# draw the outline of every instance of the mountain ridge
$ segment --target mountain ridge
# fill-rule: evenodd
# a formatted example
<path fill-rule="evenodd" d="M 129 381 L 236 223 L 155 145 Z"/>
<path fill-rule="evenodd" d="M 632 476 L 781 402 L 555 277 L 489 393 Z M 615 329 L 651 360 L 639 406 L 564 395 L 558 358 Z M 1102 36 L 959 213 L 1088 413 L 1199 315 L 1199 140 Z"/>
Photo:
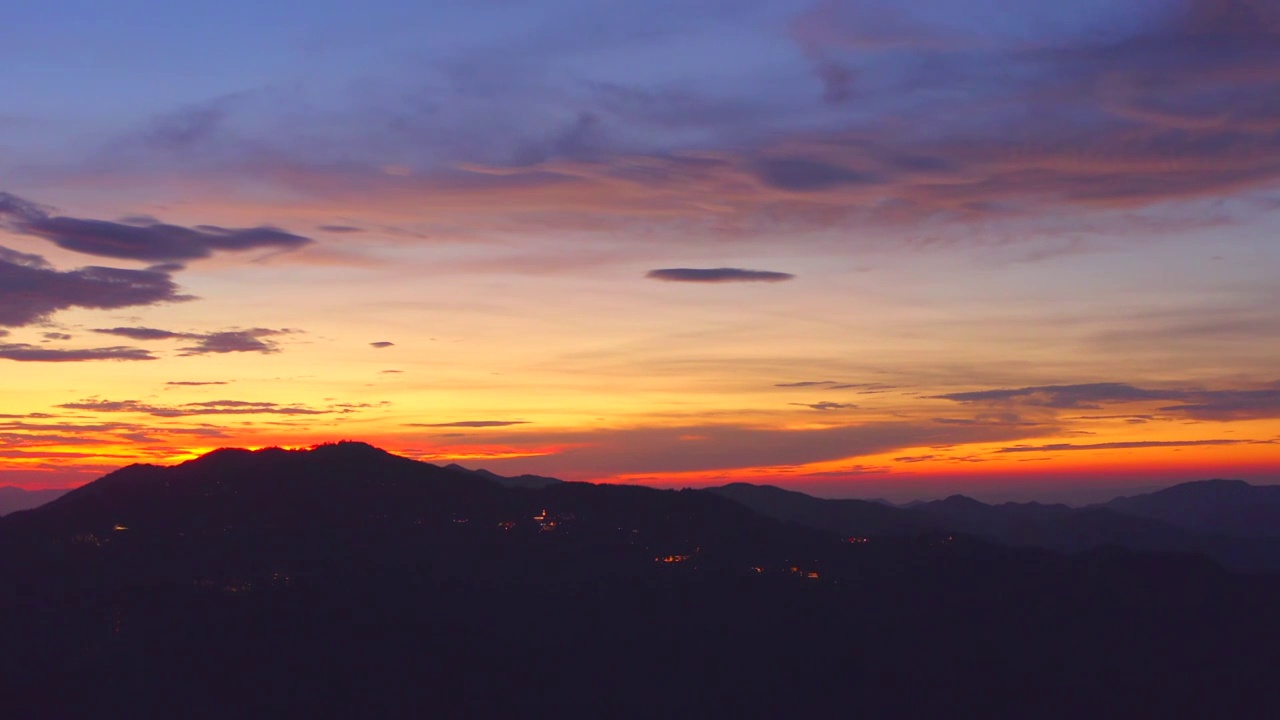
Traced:
<path fill-rule="evenodd" d="M 1274 707 L 1272 668 L 1280 661 L 1280 577 L 1233 574 L 1203 556 L 1102 547 L 1073 554 L 1004 545 L 950 531 L 851 536 L 770 517 L 714 492 L 566 482 L 536 488 L 506 487 L 482 476 L 352 445 L 304 450 L 224 451 L 171 467 L 133 464 L 42 507 L 0 519 L 0 638 L 0 694 L 15 717 L 72 717 L 93 706 L 112 716 L 169 716 L 176 706 L 192 717 L 448 716 L 497 718 L 550 701 L 562 717 L 822 716 L 835 707 L 856 707 L 876 717 L 945 717 L 959 707 L 985 708 L 984 717 L 1100 717 L 1097 707 L 1208 717 L 1223 708 Z M 830 502 L 775 488 L 740 486 L 731 490 L 893 523 L 921 515 L 862 501 Z"/>
<path fill-rule="evenodd" d="M 1153 492 L 1078 508 L 1062 504 L 1014 503 L 987 504 L 962 494 L 897 506 L 871 500 L 821 498 L 770 485 L 735 483 L 697 491 L 719 496 L 769 518 L 846 536 L 916 537 L 928 533 L 960 533 L 1011 546 L 1039 547 L 1060 552 L 1080 552 L 1112 545 L 1143 551 L 1172 551 L 1204 555 L 1235 570 L 1280 573 L 1280 486 L 1255 486 L 1244 481 L 1219 479 L 1184 483 Z M 166 481 L 168 468 L 178 468 L 198 479 L 218 475 L 234 476 L 252 465 L 286 468 L 299 462 L 316 462 L 350 472 L 356 486 L 335 485 L 332 492 L 358 492 L 361 465 L 380 462 L 402 473 L 420 473 L 436 482 L 454 483 L 468 492 L 492 496 L 496 487 L 534 491 L 570 485 L 555 478 L 530 475 L 505 477 L 484 469 L 469 469 L 457 464 L 439 466 L 400 456 L 360 441 L 343 441 L 299 449 L 272 447 L 257 449 L 221 448 L 172 466 L 132 464 L 42 504 L 58 508 L 76 503 L 85 506 L 71 514 L 81 518 L 110 504 L 106 491 L 132 497 Z M 10 515 L 20 517 L 35 508 L 27 506 Z M 1267 500 L 1258 506 L 1249 503 L 1260 496 Z M 1240 517 L 1251 522 L 1234 525 Z"/>
<path fill-rule="evenodd" d="M 33 508 L 45 504 L 71 490 L 65 489 L 37 489 L 33 490 L 14 486 L 0 486 L 0 517 L 16 512 Z"/>
<path fill-rule="evenodd" d="M 1280 485 L 1254 485 L 1241 480 L 1214 479 L 1185 483 L 1142 495 L 1119 497 L 1099 505 L 1106 508 L 1163 521 L 1196 530 L 1248 537 L 1273 536 L 1280 535 Z"/>
<path fill-rule="evenodd" d="M 1078 508 L 1063 504 L 1015 503 L 988 504 L 960 494 L 934 501 L 919 501 L 873 513 L 865 501 L 823 499 L 775 487 L 736 483 L 707 490 L 735 499 L 771 517 L 850 535 L 878 534 L 905 535 L 922 532 L 960 532 L 1014 546 L 1040 547 L 1061 552 L 1079 552 L 1114 545 L 1136 550 L 1186 552 L 1208 557 L 1235 570 L 1254 572 L 1280 572 L 1280 486 L 1254 486 L 1242 481 L 1198 481 L 1174 486 L 1161 491 Z M 1243 533 L 1226 518 L 1250 517 L 1255 522 Z M 1273 497 L 1279 502 L 1252 507 L 1239 498 Z M 1225 509 L 1214 505 L 1213 500 L 1224 495 L 1238 502 Z"/>

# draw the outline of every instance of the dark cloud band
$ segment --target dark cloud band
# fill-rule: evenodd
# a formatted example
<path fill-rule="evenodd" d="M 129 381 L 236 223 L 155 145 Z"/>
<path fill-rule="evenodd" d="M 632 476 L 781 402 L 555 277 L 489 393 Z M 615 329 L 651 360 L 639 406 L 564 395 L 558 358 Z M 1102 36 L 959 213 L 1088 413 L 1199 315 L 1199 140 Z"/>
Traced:
<path fill-rule="evenodd" d="M 752 282 L 779 282 L 794 279 L 794 275 L 781 272 L 727 268 L 696 269 L 692 268 L 673 268 L 669 269 L 655 269 L 646 274 L 646 278 L 670 282 L 707 283 Z"/>
<path fill-rule="evenodd" d="M 1161 441 L 1136 441 L 1087 444 L 1079 444 L 1063 443 L 1044 445 L 1021 445 L 1002 448 L 996 452 L 1002 454 L 1071 451 L 1114 450 L 1121 450 L 1151 448 L 1169 448 L 1207 446 L 1235 445 L 1250 442 L 1245 440 L 1231 439 L 1210 439 L 1208 440 Z"/>
<path fill-rule="evenodd" d="M 129 338 L 142 341 L 180 339 L 197 341 L 195 345 L 180 348 L 183 356 L 240 352 L 255 352 L 266 354 L 279 352 L 278 344 L 270 338 L 296 332 L 288 329 L 253 328 L 244 330 L 232 330 L 210 333 L 185 333 L 145 327 L 94 328 L 93 332 Z"/>
<path fill-rule="evenodd" d="M 1166 390 L 1146 389 L 1123 383 L 1094 383 L 1073 385 L 1037 386 L 945 394 L 934 397 L 966 404 L 989 405 L 1014 405 L 1060 409 L 1097 409 L 1107 405 L 1138 402 L 1175 402 L 1179 404 L 1157 407 L 1158 412 L 1201 420 L 1224 421 L 1280 417 L 1280 383 L 1264 388 L 1241 390 L 1172 389 Z"/>
<path fill-rule="evenodd" d="M 187 261 L 208 257 L 215 251 L 243 251 L 255 249 L 293 250 L 311 243 L 311 239 L 268 226 L 245 228 L 226 228 L 209 225 L 186 227 L 155 222 L 150 218 L 134 218 L 138 224 L 51 215 L 45 208 L 7 193 L 0 193 L 0 217 L 7 218 L 9 227 L 13 231 L 45 239 L 65 249 L 96 256 L 167 263 Z"/>
<path fill-rule="evenodd" d="M 144 349 L 120 346 L 88 349 L 57 349 L 18 343 L 9 344 L 0 344 L 0 359 L 5 359 L 22 362 L 78 362 L 108 360 L 154 360 L 158 358 Z"/>
<path fill-rule="evenodd" d="M 143 327 L 117 327 L 115 328 L 105 328 L 93 329 L 92 332 L 123 337 L 135 340 L 145 341 L 173 339 L 195 337 L 191 334 L 175 332 L 159 329 Z"/>
<path fill-rule="evenodd" d="M 508 421 L 486 420 L 474 420 L 470 421 L 459 421 L 444 423 L 410 423 L 405 426 L 411 427 L 444 428 L 475 428 L 504 427 L 517 425 L 528 424 L 528 421 Z"/>

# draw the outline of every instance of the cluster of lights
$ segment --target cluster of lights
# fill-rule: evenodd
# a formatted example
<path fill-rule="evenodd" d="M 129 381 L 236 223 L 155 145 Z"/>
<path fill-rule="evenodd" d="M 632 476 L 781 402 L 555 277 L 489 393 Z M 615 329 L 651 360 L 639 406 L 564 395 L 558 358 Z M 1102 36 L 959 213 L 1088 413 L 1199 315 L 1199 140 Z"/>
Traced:
<path fill-rule="evenodd" d="M 71 542 L 78 544 L 101 546 L 104 542 L 95 535 L 91 533 L 79 533 L 71 538 Z"/>
<path fill-rule="evenodd" d="M 691 555 L 668 555 L 662 556 L 655 557 L 655 562 L 671 564 L 672 563 L 680 563 L 688 561 L 691 557 Z"/>

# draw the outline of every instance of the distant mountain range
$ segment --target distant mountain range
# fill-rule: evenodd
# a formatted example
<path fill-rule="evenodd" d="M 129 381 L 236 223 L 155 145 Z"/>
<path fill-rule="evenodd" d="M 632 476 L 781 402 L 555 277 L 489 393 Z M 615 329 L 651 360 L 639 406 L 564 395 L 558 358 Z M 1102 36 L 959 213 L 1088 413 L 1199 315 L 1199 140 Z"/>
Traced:
<path fill-rule="evenodd" d="M 31 490 L 10 486 L 0 486 L 0 516 L 21 510 L 25 510 L 40 506 L 66 493 L 68 490 L 60 489 Z"/>
<path fill-rule="evenodd" d="M 555 478 L 526 474 L 515 476 L 502 476 L 484 469 L 469 470 L 457 464 L 451 464 L 444 467 L 448 470 L 475 475 L 497 483 L 505 487 L 536 489 L 564 482 Z"/>
<path fill-rule="evenodd" d="M 1120 497 L 1102 505 L 1109 510 L 1157 520 L 1195 531 L 1246 537 L 1253 536 L 1275 537 L 1280 534 L 1280 486 L 1255 486 L 1239 480 L 1209 480 L 1178 485 L 1153 493 L 1129 497 Z"/>
<path fill-rule="evenodd" d="M 823 499 L 770 486 L 732 484 L 707 490 L 777 519 L 848 535 L 914 536 L 924 532 L 959 532 L 1006 544 L 1073 552 L 1114 545 L 1134 550 L 1193 553 L 1206 556 L 1236 571 L 1280 572 L 1280 486 L 1254 486 L 1241 481 L 1212 480 L 1187 483 L 1150 494 L 1116 499 L 1107 503 L 1077 509 L 1061 504 L 1020 503 L 986 504 L 961 495 L 898 507 L 868 501 Z"/>
<path fill-rule="evenodd" d="M 962 533 L 1009 545 L 1045 548 L 1066 553 L 1113 545 L 1135 550 L 1184 552 L 1203 555 L 1238 571 L 1280 572 L 1280 486 L 1256 486 L 1240 480 L 1208 480 L 1181 484 L 1159 491 L 1080 508 L 1059 504 L 1023 503 L 986 504 L 960 494 L 936 501 L 916 501 L 899 507 L 883 500 L 824 499 L 772 486 L 737 483 L 705 490 L 775 519 L 845 535 L 913 537 L 925 533 Z M 539 489 L 564 483 L 556 478 L 533 475 L 508 477 L 451 463 L 440 470 L 458 477 L 480 478 L 507 488 Z M 67 490 L 27 490 L 0 486 L 0 515 L 37 507 L 64 495 Z"/>
<path fill-rule="evenodd" d="M 1192 530 L 1104 508 L 989 505 L 958 497 L 905 510 L 871 502 L 819 499 L 770 487 L 734 485 L 708 492 L 511 478 L 402 458 L 362 443 L 339 443 L 304 451 L 223 449 L 173 467 L 130 465 L 39 507 L 0 517 L 0 696 L 11 717 L 172 717 L 261 717 L 817 717 L 845 707 L 869 717 L 1276 717 L 1280 709 L 1272 674 L 1280 662 L 1280 576 L 1234 574 L 1195 554 L 1136 552 L 1112 545 L 1066 554 L 1011 543 L 1032 541 L 1086 548 L 1102 537 L 1184 539 Z"/>

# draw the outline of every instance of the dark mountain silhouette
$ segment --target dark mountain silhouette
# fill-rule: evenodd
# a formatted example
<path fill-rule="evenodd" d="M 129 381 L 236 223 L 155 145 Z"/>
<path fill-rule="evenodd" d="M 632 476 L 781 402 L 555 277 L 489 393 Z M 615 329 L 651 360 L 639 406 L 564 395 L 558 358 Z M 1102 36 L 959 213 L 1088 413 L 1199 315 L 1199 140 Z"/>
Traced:
<path fill-rule="evenodd" d="M 1195 531 L 1249 537 L 1280 537 L 1280 486 L 1256 486 L 1240 480 L 1209 480 L 1180 484 L 1157 492 L 1129 497 L 1117 498 L 1100 506 L 1108 509 L 1160 521 Z"/>
<path fill-rule="evenodd" d="M 736 483 L 707 489 L 711 493 L 736 501 L 757 512 L 780 520 L 847 535 L 912 536 L 928 531 L 943 531 L 952 529 L 919 514 L 872 501 L 845 499 L 823 499 L 776 487 L 741 483 Z"/>
<path fill-rule="evenodd" d="M 1271 671 L 1280 660 L 1280 579 L 1233 574 L 1195 555 L 1137 553 L 1112 547 L 1072 555 L 1000 545 L 962 535 L 900 529 L 895 508 L 838 504 L 848 515 L 882 523 L 886 533 L 855 538 L 764 516 L 721 494 L 571 483 L 509 488 L 479 473 L 407 460 L 357 442 L 305 450 L 222 450 L 174 467 L 131 465 L 41 507 L 0 518 L 0 697 L 12 717 L 493 717 L 511 715 L 578 717 L 807 717 L 853 709 L 869 717 L 1267 717 L 1276 713 Z M 799 508 L 809 500 L 778 496 Z"/>
<path fill-rule="evenodd" d="M 1166 520 L 1123 511 L 1121 501 L 1078 509 L 1061 504 L 1013 503 L 989 505 L 960 494 L 936 501 L 918 501 L 897 509 L 868 501 L 823 499 L 770 486 L 735 484 L 708 490 L 734 500 L 766 516 L 848 536 L 882 535 L 910 536 L 925 532 L 967 534 L 1007 545 L 1033 547 L 1073 553 L 1114 545 L 1138 551 L 1193 553 L 1208 557 L 1231 569 L 1249 572 L 1280 572 L 1280 539 L 1273 537 L 1238 537 L 1216 530 L 1197 531 Z M 1265 517 L 1267 505 L 1251 511 L 1242 504 L 1234 506 L 1236 516 Z M 1169 489 L 1175 498 L 1189 494 L 1178 487 Z M 1209 516 L 1225 517 L 1225 512 Z"/>
<path fill-rule="evenodd" d="M 1071 552 L 1107 544 L 1146 549 L 1174 549 L 1165 545 L 1183 536 L 1181 532 L 1158 523 L 1098 509 L 1076 509 L 1062 504 L 1012 503 L 989 505 L 962 495 L 957 495 L 941 500 L 921 503 L 913 507 L 913 511 L 931 517 L 937 522 L 956 531 L 972 533 L 1012 544 L 1044 547 Z"/>
<path fill-rule="evenodd" d="M 0 516 L 6 515 L 10 513 L 40 506 L 68 492 L 62 489 L 51 489 L 31 490 L 10 486 L 0 486 Z"/>
<path fill-rule="evenodd" d="M 469 470 L 457 464 L 445 465 L 446 469 L 474 474 L 486 478 L 506 487 L 514 487 L 535 489 L 563 482 L 560 479 L 529 474 L 524 474 L 517 476 L 502 476 L 485 469 Z"/>
<path fill-rule="evenodd" d="M 1280 539 L 1235 537 L 1211 532 L 1197 532 L 1157 519 L 1115 510 L 1110 505 L 1075 508 L 1060 504 L 1008 503 L 990 506 L 960 495 L 948 499 L 916 505 L 913 510 L 930 516 L 952 529 L 1013 545 L 1039 547 L 1065 552 L 1076 552 L 1109 545 L 1144 551 L 1195 553 L 1212 559 L 1231 569 L 1249 572 L 1280 572 Z"/>

